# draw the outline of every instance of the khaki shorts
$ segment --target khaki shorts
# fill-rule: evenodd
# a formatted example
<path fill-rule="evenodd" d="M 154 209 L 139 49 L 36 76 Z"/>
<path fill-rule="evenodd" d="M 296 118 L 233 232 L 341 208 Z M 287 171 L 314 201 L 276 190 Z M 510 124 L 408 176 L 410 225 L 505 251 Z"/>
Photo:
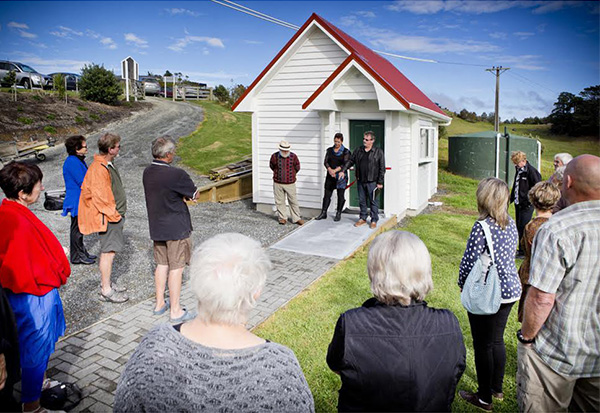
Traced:
<path fill-rule="evenodd" d="M 182 268 L 189 264 L 192 244 L 190 237 L 182 240 L 164 241 L 154 241 L 154 254 L 155 262 L 159 265 L 166 265 L 171 270 Z"/>
<path fill-rule="evenodd" d="M 120 221 L 115 223 L 111 222 L 108 222 L 107 231 L 99 233 L 100 243 L 100 253 L 116 252 L 122 252 L 125 246 L 124 235 L 123 235 L 125 216 Z"/>

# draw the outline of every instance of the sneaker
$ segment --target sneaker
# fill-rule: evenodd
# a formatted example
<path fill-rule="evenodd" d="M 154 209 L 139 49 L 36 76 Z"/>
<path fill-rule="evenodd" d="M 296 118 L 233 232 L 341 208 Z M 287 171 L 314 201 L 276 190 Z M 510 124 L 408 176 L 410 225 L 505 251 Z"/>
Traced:
<path fill-rule="evenodd" d="M 366 220 L 360 219 L 359 218 L 359 222 L 358 220 L 354 225 L 355 227 L 359 227 L 366 224 L 367 223 Z"/>
<path fill-rule="evenodd" d="M 477 393 L 473 393 L 462 390 L 459 392 L 459 396 L 468 403 L 476 407 L 485 411 L 492 411 L 492 403 L 485 403 L 481 401 Z"/>
<path fill-rule="evenodd" d="M 125 302 L 130 298 L 123 292 L 117 292 L 117 291 L 113 289 L 112 288 L 108 294 L 103 294 L 101 290 L 100 293 L 100 300 L 103 301 L 113 303 L 121 303 Z"/>

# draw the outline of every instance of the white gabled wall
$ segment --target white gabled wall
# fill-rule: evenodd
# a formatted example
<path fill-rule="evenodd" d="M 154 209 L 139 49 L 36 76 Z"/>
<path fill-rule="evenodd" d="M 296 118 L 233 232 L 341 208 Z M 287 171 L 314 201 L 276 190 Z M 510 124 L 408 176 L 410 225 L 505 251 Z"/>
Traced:
<path fill-rule="evenodd" d="M 373 83 L 360 72 L 352 66 L 335 87 L 333 94 L 333 100 L 377 100 L 377 95 Z"/>
<path fill-rule="evenodd" d="M 269 160 L 272 153 L 276 151 L 280 140 L 285 139 L 289 141 L 292 147 L 292 151 L 298 155 L 301 165 L 301 169 L 297 181 L 297 190 L 300 207 L 320 208 L 322 194 L 322 155 L 321 144 L 322 124 L 318 113 L 301 109 L 302 105 L 310 96 L 343 61 L 348 54 L 319 29 L 314 28 L 297 50 L 279 69 L 257 93 L 255 98 L 256 130 L 253 126 L 253 175 L 253 202 L 258 203 L 273 203 L 272 180 L 272 172 L 269 167 Z"/>

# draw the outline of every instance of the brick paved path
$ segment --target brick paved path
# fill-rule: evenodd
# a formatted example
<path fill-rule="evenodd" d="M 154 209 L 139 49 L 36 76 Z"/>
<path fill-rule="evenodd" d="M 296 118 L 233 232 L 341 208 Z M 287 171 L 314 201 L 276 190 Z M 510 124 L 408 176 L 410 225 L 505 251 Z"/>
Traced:
<path fill-rule="evenodd" d="M 83 391 L 84 398 L 74 411 L 107 412 L 112 411 L 115 390 L 121 373 L 129 357 L 147 332 L 156 324 L 168 322 L 168 312 L 161 316 L 152 316 L 154 298 L 142 302 L 65 338 L 57 343 L 56 350 L 49 362 L 48 377 L 63 382 L 75 382 Z M 269 275 L 265 289 L 249 320 L 250 327 L 256 326 L 336 264 L 339 260 L 268 248 L 268 252 L 273 264 L 273 269 Z M 182 302 L 189 308 L 196 308 L 189 287 L 186 283 L 182 289 Z"/>

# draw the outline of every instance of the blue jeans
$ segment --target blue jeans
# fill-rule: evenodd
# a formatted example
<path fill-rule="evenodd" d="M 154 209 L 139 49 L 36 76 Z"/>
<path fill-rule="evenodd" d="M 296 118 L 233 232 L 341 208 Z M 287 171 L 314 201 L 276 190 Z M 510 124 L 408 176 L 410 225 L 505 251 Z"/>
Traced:
<path fill-rule="evenodd" d="M 357 181 L 357 186 L 359 199 L 360 215 L 359 214 L 360 219 L 366 220 L 368 216 L 367 211 L 368 204 L 370 207 L 371 222 L 377 222 L 379 219 L 378 213 L 379 211 L 378 199 L 377 195 L 373 200 L 373 192 L 377 186 L 377 182 L 365 182 Z"/>

